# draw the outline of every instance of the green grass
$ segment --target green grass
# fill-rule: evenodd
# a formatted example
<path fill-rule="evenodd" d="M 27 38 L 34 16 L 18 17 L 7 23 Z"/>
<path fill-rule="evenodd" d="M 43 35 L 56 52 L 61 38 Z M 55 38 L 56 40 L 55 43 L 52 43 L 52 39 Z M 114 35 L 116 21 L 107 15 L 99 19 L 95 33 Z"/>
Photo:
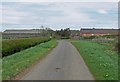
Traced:
<path fill-rule="evenodd" d="M 2 59 L 0 57 L 0 82 L 2 81 Z"/>
<path fill-rule="evenodd" d="M 53 48 L 57 45 L 57 41 L 56 40 L 52 40 L 45 43 L 42 43 L 34 47 L 29 48 L 20 52 L 14 54 L 10 56 L 3 58 L 3 67 L 2 72 L 3 70 L 2 74 L 3 72 L 2 76 L 3 75 L 2 79 L 4 80 L 9 79 L 15 76 L 22 71 L 28 67 L 33 64 L 38 60 L 44 56 Z"/>
<path fill-rule="evenodd" d="M 2 58 L 1 60 L 2 56 L 2 34 L 0 34 L 0 82 L 2 81 Z"/>
<path fill-rule="evenodd" d="M 112 48 L 113 46 L 108 45 L 104 45 L 93 42 L 83 41 L 72 41 L 72 44 L 75 45 L 78 50 L 79 50 L 80 54 L 83 58 L 89 68 L 96 80 L 118 80 L 118 56 L 117 52 L 113 51 Z"/>

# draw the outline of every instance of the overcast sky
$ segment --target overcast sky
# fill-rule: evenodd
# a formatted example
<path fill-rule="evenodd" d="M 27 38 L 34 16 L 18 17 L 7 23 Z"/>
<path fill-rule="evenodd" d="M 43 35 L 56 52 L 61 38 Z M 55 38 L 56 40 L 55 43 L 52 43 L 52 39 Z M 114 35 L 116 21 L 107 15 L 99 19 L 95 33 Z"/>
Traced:
<path fill-rule="evenodd" d="M 1 19 L 0 24 L 3 30 L 10 28 L 8 29 L 17 29 L 38 28 L 42 25 L 46 27 L 50 27 L 55 30 L 58 29 L 70 27 L 72 29 L 79 29 L 82 27 L 87 27 L 106 28 L 117 28 L 118 24 L 118 3 L 116 2 L 33 2 L 2 2 L 4 3 L 0 4 L 0 13 L 2 13 L 2 21 Z"/>

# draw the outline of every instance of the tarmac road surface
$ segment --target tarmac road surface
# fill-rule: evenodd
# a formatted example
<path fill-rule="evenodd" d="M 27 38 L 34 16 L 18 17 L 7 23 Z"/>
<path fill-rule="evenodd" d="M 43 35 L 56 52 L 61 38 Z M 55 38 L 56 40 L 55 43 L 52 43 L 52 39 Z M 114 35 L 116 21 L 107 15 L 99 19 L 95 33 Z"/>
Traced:
<path fill-rule="evenodd" d="M 21 78 L 21 80 L 94 80 L 94 78 L 90 72 L 88 68 L 84 62 L 82 58 L 76 48 L 69 42 L 64 40 L 60 40 L 57 47 L 52 50 L 50 54 L 49 54 L 42 60 L 36 65 L 34 66 L 32 70 L 29 71 L 26 75 Z"/>

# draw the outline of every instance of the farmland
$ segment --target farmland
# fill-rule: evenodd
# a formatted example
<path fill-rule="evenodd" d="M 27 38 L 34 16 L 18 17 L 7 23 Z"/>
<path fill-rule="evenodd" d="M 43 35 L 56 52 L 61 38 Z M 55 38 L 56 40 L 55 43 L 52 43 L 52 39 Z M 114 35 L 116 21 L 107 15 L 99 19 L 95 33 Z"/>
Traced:
<path fill-rule="evenodd" d="M 2 55 L 3 57 L 11 55 L 22 50 L 26 49 L 30 47 L 32 47 L 39 44 L 43 42 L 46 42 L 50 40 L 49 38 L 23 38 L 19 39 L 15 39 L 7 40 L 2 40 Z"/>
<path fill-rule="evenodd" d="M 3 71 L 2 69 L 3 73 L 2 71 L 3 75 L 2 73 L 3 77 L 2 76 L 3 80 L 8 79 L 9 79 L 15 76 L 22 71 L 27 68 L 34 64 L 34 63 L 43 57 L 53 48 L 57 45 L 57 41 L 55 40 L 50 40 L 50 41 L 36 45 L 36 46 L 23 50 L 17 53 L 13 54 L 10 56 L 4 57 L 3 60 Z"/>
<path fill-rule="evenodd" d="M 80 54 L 83 58 L 85 62 L 94 76 L 96 80 L 117 80 L 118 78 L 118 56 L 116 51 L 113 51 L 113 45 L 108 45 L 108 43 L 102 43 L 102 44 L 94 42 L 86 41 L 72 41 L 72 44 L 75 45 L 75 46 L 78 50 L 80 53 Z"/>
<path fill-rule="evenodd" d="M 59 79 L 66 79 L 70 77 L 73 79 L 77 77 L 77 81 L 79 79 L 86 79 L 105 80 L 117 80 L 118 78 L 118 62 L 117 47 L 115 46 L 117 41 L 113 40 L 115 37 L 112 36 L 113 38 L 109 37 L 102 37 L 78 38 L 77 36 L 77 40 L 71 40 L 70 36 L 69 38 L 70 31 L 68 28 L 68 33 L 66 32 L 66 28 L 65 30 L 62 30 L 55 33 L 54 37 L 49 36 L 50 38 L 46 37 L 34 38 L 20 38 L 14 39 L 16 38 L 10 39 L 6 39 L 2 40 L 2 45 L 3 63 L 2 68 L 3 66 L 2 73 L 2 79 L 5 80 L 12 79 L 17 76 L 18 76 L 17 80 L 18 79 L 20 74 L 21 78 L 19 79 L 23 79 L 22 78 L 21 73 L 27 72 L 25 71 L 30 68 L 31 70 L 28 70 L 29 74 L 28 72 L 27 77 L 30 79 L 34 79 L 38 80 L 40 76 L 41 80 L 44 75 L 43 79 L 44 78 L 48 80 L 51 73 L 51 76 L 58 76 L 58 78 Z M 53 49 L 57 44 L 57 40 L 51 38 L 63 39 L 58 41 L 59 43 L 59 45 L 46 57 L 47 63 L 43 61 L 44 62 L 41 66 L 40 64 L 37 64 L 42 62 L 37 62 L 41 59 Z M 39 68 L 32 68 L 36 63 Z M 63 72 L 61 73 L 57 71 L 55 71 L 59 69 L 63 69 L 59 71 Z M 26 77 L 26 73 L 25 75 L 23 74 L 23 77 L 27 79 Z M 64 68 L 66 67 L 67 71 L 64 72 Z M 38 72 L 31 72 L 32 69 Z M 78 75 L 74 75 L 72 76 L 73 73 L 77 74 L 78 72 Z M 58 72 L 57 75 L 53 74 L 57 72 Z M 73 69 L 71 70 L 70 68 L 69 70 L 69 66 Z M 66 41 L 65 42 L 66 39 L 70 39 Z M 84 61 L 82 61 L 82 59 L 83 57 Z M 52 68 L 53 70 L 48 70 Z M 63 76 L 62 78 L 60 77 L 61 75 Z M 42 75 L 39 73 L 42 72 Z M 69 42 L 67 41 L 71 41 L 71 43 Z M 46 72 L 50 72 L 49 74 Z M 64 77 L 64 75 L 68 75 Z M 70 44 L 72 43 L 73 45 Z M 75 46 L 76 48 L 73 47 Z M 77 48 L 78 50 L 75 49 Z M 38 76 L 37 78 L 35 77 Z M 85 64 L 84 62 L 85 60 Z M 74 62 L 74 66 L 73 64 Z M 86 66 L 86 70 L 85 68 Z M 82 70 L 82 74 L 81 72 Z M 71 75 L 70 73 L 71 71 Z"/>

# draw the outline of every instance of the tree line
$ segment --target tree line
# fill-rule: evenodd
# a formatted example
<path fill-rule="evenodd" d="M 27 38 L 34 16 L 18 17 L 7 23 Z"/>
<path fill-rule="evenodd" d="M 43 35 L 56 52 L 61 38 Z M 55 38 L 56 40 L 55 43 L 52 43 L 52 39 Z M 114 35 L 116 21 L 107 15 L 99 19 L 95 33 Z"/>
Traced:
<path fill-rule="evenodd" d="M 69 39 L 70 37 L 71 31 L 70 33 L 70 28 L 66 28 L 66 29 L 57 30 L 55 31 L 57 36 L 58 36 L 63 39 Z"/>

